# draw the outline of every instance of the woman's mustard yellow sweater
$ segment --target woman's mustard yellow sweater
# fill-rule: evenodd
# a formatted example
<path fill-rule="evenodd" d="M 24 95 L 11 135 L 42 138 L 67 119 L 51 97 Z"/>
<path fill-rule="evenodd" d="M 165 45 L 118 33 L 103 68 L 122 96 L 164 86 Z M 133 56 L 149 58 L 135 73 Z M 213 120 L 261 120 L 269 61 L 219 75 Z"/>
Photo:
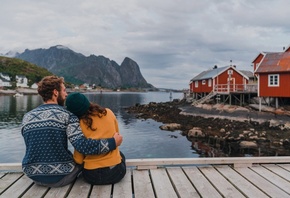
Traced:
<path fill-rule="evenodd" d="M 81 119 L 80 121 L 80 125 L 84 135 L 88 138 L 94 139 L 98 139 L 109 138 L 113 137 L 114 133 L 119 131 L 118 123 L 116 118 L 114 114 L 110 109 L 106 108 L 107 112 L 106 116 L 103 116 L 100 118 L 97 116 L 92 117 L 93 120 L 92 127 L 96 129 L 95 131 L 92 130 L 87 127 Z M 93 155 L 84 155 L 75 150 L 74 153 L 74 158 L 76 162 L 76 163 L 81 164 L 84 162 L 84 168 L 89 170 L 113 166 L 118 164 L 121 163 L 121 156 L 118 147 L 116 149 L 112 151 L 105 154 Z"/>

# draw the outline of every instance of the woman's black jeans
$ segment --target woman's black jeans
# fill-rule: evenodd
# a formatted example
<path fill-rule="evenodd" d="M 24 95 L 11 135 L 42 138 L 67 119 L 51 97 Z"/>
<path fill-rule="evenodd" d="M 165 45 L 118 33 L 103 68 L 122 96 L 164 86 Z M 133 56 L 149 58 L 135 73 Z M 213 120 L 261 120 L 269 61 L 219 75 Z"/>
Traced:
<path fill-rule="evenodd" d="M 121 163 L 113 167 L 108 167 L 95 169 L 91 170 L 83 169 L 83 176 L 85 180 L 89 183 L 93 185 L 100 185 L 113 184 L 118 182 L 125 176 L 126 172 L 126 168 L 125 157 L 123 153 L 121 151 L 120 153 L 122 158 Z"/>

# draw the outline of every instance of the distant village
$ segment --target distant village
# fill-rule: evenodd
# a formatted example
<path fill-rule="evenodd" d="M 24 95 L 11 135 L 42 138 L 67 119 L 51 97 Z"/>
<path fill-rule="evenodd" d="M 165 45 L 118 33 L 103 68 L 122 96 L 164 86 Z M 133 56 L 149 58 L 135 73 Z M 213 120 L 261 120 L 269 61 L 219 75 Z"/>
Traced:
<path fill-rule="evenodd" d="M 37 89 L 38 87 L 37 83 L 36 82 L 34 83 L 30 86 L 28 86 L 28 79 L 26 76 L 20 75 L 16 75 L 15 78 L 16 82 L 15 87 L 18 88 L 26 88 Z M 8 74 L 2 73 L 0 73 L 0 90 L 6 88 L 10 88 L 12 87 L 12 83 L 11 78 Z M 95 85 L 90 86 L 89 84 L 85 83 L 79 86 L 74 87 L 74 89 L 82 89 L 89 90 L 93 88 L 94 86 Z"/>
<path fill-rule="evenodd" d="M 0 73 L 0 86 L 1 88 L 6 87 L 12 87 L 11 77 L 9 75 L 2 73 Z M 20 75 L 16 75 L 15 77 L 16 81 L 16 87 L 21 87 L 26 88 L 30 87 L 28 85 L 28 79 L 24 76 Z M 37 88 L 37 84 L 35 83 L 29 88 L 33 88 L 35 89 Z"/>
<path fill-rule="evenodd" d="M 37 94 L 37 89 L 38 87 L 37 82 L 33 83 L 30 87 L 28 84 L 29 79 L 25 76 L 21 75 L 16 75 L 15 78 L 15 82 L 11 80 L 11 76 L 7 74 L 3 73 L 0 72 L 0 94 L 17 94 L 14 96 L 21 96 L 24 94 Z M 66 88 L 68 92 L 77 91 L 84 92 L 97 91 L 104 92 L 109 91 L 113 91 L 112 89 L 105 88 L 97 86 L 94 84 L 83 83 L 83 84 L 70 87 Z M 172 91 L 176 91 L 178 90 L 173 90 L 161 88 L 160 87 L 159 91 L 163 91 L 165 92 Z M 125 91 L 140 91 L 139 89 L 135 88 L 130 88 Z M 120 91 L 122 89 L 114 89 L 114 91 Z M 143 89 L 144 91 L 148 91 L 150 89 Z"/>

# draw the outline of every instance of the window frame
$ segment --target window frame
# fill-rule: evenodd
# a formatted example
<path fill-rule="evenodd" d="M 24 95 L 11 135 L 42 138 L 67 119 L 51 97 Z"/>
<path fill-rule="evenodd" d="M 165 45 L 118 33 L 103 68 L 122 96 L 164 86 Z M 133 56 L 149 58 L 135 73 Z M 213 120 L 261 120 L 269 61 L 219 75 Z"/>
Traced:
<path fill-rule="evenodd" d="M 268 87 L 279 87 L 280 83 L 279 80 L 280 82 L 280 75 L 278 74 L 269 74 L 268 77 Z"/>
<path fill-rule="evenodd" d="M 212 85 L 212 79 L 208 79 L 208 87 L 211 87 Z"/>

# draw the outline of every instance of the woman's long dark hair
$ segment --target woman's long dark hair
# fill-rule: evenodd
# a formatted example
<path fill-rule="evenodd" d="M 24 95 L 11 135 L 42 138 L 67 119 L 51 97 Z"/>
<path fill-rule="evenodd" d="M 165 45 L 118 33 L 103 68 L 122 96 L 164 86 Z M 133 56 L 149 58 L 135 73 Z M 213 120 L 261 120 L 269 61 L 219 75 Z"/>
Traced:
<path fill-rule="evenodd" d="M 84 124 L 88 126 L 86 127 L 94 131 L 97 129 L 95 128 L 93 128 L 92 125 L 93 121 L 92 116 L 98 116 L 100 119 L 103 115 L 104 117 L 107 113 L 106 109 L 105 108 L 100 106 L 100 105 L 92 103 L 90 103 L 90 106 L 88 110 L 85 114 L 80 117 L 80 118 L 84 123 Z"/>

